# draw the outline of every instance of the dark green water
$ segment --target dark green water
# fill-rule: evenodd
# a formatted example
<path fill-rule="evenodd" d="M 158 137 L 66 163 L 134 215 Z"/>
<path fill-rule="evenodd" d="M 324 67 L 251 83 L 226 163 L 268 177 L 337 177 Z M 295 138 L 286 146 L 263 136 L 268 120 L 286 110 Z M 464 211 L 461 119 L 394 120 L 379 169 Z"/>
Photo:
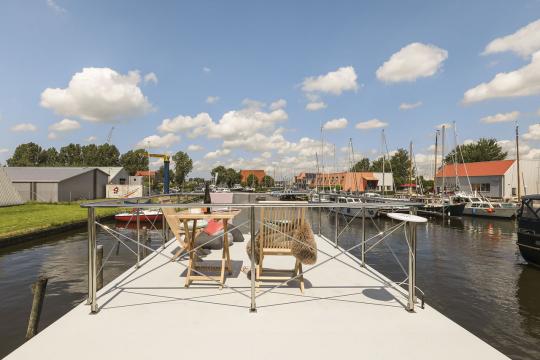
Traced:
<path fill-rule="evenodd" d="M 417 284 L 425 293 L 427 302 L 448 317 L 502 352 L 515 359 L 540 359 L 540 270 L 526 265 L 520 256 L 516 245 L 515 222 L 509 221 L 466 217 L 444 223 L 433 221 L 418 227 L 417 272 Z M 50 278 L 41 321 L 41 328 L 46 327 L 86 298 L 87 278 L 87 240 L 85 231 L 73 231 L 32 244 L 0 250 L 0 340 L 0 357 L 5 356 L 23 343 L 32 298 L 30 286 L 41 274 Z M 394 280 L 402 280 L 405 276 L 385 245 L 381 244 L 366 256 L 368 263 Z M 134 264 L 136 258 L 125 249 L 121 249 L 119 255 L 113 254 L 105 269 L 105 282 L 109 281 Z M 341 236 L 340 245 L 346 248 L 358 243 L 361 236 L 361 224 L 358 220 Z M 402 234 L 394 234 L 386 242 L 405 266 L 407 251 Z M 322 212 L 322 233 L 333 240 L 333 218 Z M 368 234 L 376 233 L 376 226 L 382 229 L 392 226 L 391 220 L 380 218 L 368 226 Z M 110 238 L 98 231 L 98 242 L 104 243 L 106 255 L 111 246 Z M 161 240 L 157 232 L 151 232 L 154 246 L 159 246 Z M 312 223 L 316 231 L 318 217 L 315 212 L 312 217 Z M 428 342 L 430 329 L 425 329 Z M 134 230 L 123 230 L 127 235 Z"/>

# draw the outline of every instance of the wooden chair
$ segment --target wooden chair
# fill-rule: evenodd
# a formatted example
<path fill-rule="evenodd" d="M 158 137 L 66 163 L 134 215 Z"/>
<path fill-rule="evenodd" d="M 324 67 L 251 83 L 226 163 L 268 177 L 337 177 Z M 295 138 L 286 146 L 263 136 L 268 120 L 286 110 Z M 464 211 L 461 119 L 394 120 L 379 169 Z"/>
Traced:
<path fill-rule="evenodd" d="M 258 257 L 259 261 L 256 271 L 256 278 L 258 287 L 261 281 L 283 281 L 297 276 L 302 273 L 302 264 L 295 256 L 295 264 L 294 269 L 290 270 L 264 268 L 263 264 L 265 256 L 293 256 L 291 247 L 294 241 L 293 238 L 295 229 L 305 221 L 305 207 L 300 206 L 308 203 L 303 201 L 262 201 L 259 203 L 264 203 L 268 204 L 277 203 L 281 204 L 286 203 L 299 205 L 299 207 L 282 207 L 268 208 L 261 207 L 260 212 L 260 224 L 259 233 L 257 237 L 258 245 L 255 250 L 259 252 Z M 300 289 L 303 294 L 304 291 L 304 279 L 302 274 L 297 278 L 300 284 Z"/>

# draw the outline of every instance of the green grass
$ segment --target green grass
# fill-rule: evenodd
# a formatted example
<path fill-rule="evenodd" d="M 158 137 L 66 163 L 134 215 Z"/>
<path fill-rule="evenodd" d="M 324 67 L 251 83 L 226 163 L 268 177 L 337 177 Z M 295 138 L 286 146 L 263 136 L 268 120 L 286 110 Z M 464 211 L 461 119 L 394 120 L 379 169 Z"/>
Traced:
<path fill-rule="evenodd" d="M 80 203 L 61 203 L 57 204 L 49 203 L 27 203 L 22 205 L 5 207 L 0 207 L 0 240 L 11 237 L 26 234 L 34 233 L 39 231 L 87 220 L 87 208 L 80 208 Z M 117 208 L 101 208 L 96 210 L 97 216 L 106 216 L 115 214 L 121 210 Z"/>

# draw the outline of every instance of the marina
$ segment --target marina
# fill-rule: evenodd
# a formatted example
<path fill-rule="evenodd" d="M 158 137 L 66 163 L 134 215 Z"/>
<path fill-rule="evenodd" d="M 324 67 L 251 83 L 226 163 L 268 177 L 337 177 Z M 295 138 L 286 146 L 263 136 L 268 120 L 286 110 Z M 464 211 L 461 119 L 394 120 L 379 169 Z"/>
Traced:
<path fill-rule="evenodd" d="M 503 353 L 513 358 L 522 359 L 534 358 L 540 351 L 537 345 L 540 326 L 540 311 L 535 305 L 535 294 L 538 289 L 535 279 L 539 271 L 526 265 L 520 257 L 516 247 L 515 223 L 493 219 L 463 217 L 448 219 L 445 223 L 435 220 L 418 227 L 418 262 L 417 279 L 418 285 L 426 294 L 425 301 L 428 308 L 443 315 L 468 331 Z M 57 240 L 23 250 L 29 259 L 46 259 L 33 253 L 58 253 L 59 264 L 49 269 L 56 269 L 54 273 L 42 266 L 43 274 L 60 276 L 65 280 L 54 287 L 57 296 L 46 300 L 44 314 L 44 327 L 75 305 L 78 316 L 88 316 L 89 310 L 88 305 L 81 305 L 86 297 L 87 288 L 85 277 L 87 270 L 84 259 L 87 242 L 87 234 L 83 232 L 69 240 L 59 240 L 63 244 L 62 253 L 41 250 L 55 246 Z M 383 246 L 377 247 L 366 258 L 367 264 L 384 278 L 400 281 L 403 275 L 391 252 Z M 137 259 L 122 247 L 118 256 L 113 255 L 105 268 L 106 282 L 121 281 L 124 269 L 132 276 L 137 272 L 131 267 Z M 361 234 L 361 219 L 351 223 L 350 231 L 344 232 L 340 239 L 340 246 L 347 248 L 356 245 Z M 12 316 L 14 323 L 27 308 L 21 305 L 21 298 L 12 298 L 1 308 L 3 316 Z M 402 235 L 393 234 L 388 237 L 388 243 L 401 261 L 406 263 L 406 252 Z M 322 213 L 322 236 L 331 239 L 334 234 L 334 217 L 327 211 Z M 176 264 L 167 263 L 177 289 L 183 294 L 193 288 L 184 289 L 181 275 L 184 270 L 181 266 L 169 267 Z M 393 222 L 385 217 L 379 217 L 367 224 L 368 234 L 374 234 L 380 229 L 391 227 Z M 128 301 L 155 302 L 144 306 L 170 306 L 163 298 L 147 301 L 152 289 L 138 290 L 140 299 L 134 298 Z M 0 254 L 0 266 L 7 266 L 6 261 L 20 259 L 21 251 L 14 250 Z M 238 257 L 245 261 L 245 243 L 235 243 L 231 248 L 232 258 Z M 74 256 L 73 250 L 77 252 L 78 262 L 69 261 L 78 271 L 62 274 L 62 265 Z M 104 244 L 108 253 L 111 245 L 111 237 L 102 230 L 98 230 L 98 243 Z M 158 248 L 161 244 L 161 230 L 151 230 L 152 247 Z M 256 195 L 235 194 L 235 202 L 253 201 Z M 310 221 L 317 233 L 318 212 L 308 212 Z M 16 336 L 16 330 L 5 345 L 14 347 L 23 335 Z M 20 286 L 27 288 L 24 281 L 31 281 L 36 271 L 27 266 L 28 280 L 21 279 Z M 329 306 L 339 311 L 342 301 L 318 300 L 318 302 L 330 302 Z M 298 288 L 294 287 L 292 292 L 293 302 L 302 301 Z M 133 238 L 135 229 L 119 227 L 118 230 Z M 241 296 L 241 313 L 249 307 L 249 300 Z M 181 309 L 186 300 L 168 299 Z M 361 258 L 358 247 L 350 252 L 357 259 Z M 400 303 L 399 314 L 409 315 Z M 162 264 L 167 261 L 158 256 L 153 260 Z M 243 281 L 250 285 L 247 275 L 242 272 Z M 242 214 L 238 221 L 247 221 L 247 214 Z M 489 277 L 490 273 L 505 274 L 496 278 Z M 268 308 L 262 308 L 255 316 L 263 314 Z M 17 294 L 17 287 L 11 287 L 11 294 Z M 22 321 L 19 331 L 20 335 L 26 324 Z M 226 281 L 240 281 L 240 272 L 237 277 Z M 172 289 L 158 295 L 167 297 Z M 368 303 L 377 303 L 373 298 L 367 298 Z M 309 296 L 311 289 L 307 288 L 304 297 Z M 461 296 L 453 296 L 459 287 Z M 95 316 L 107 315 L 105 310 Z M 11 325 L 6 335 L 15 329 Z M 208 287 L 213 285 L 207 284 L 196 287 Z M 210 300 L 223 302 L 222 298 Z M 296 308 L 305 303 L 295 303 Z M 8 284 L 4 279 L 0 284 Z"/>

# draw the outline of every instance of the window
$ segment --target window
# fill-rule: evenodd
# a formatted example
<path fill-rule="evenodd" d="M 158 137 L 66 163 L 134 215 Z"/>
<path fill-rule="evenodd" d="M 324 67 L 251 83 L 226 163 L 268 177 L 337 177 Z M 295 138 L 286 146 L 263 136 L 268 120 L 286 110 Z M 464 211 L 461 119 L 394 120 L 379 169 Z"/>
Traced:
<path fill-rule="evenodd" d="M 490 190 L 490 184 L 488 183 L 484 183 L 482 184 L 481 185 L 481 189 L 479 189 L 483 192 L 489 192 Z"/>
<path fill-rule="evenodd" d="M 517 189 L 514 187 L 513 186 L 511 193 L 512 191 L 512 196 L 516 196 L 517 194 Z"/>
<path fill-rule="evenodd" d="M 121 185 L 125 185 L 126 183 L 126 179 L 124 178 L 120 178 L 119 180 L 119 184 Z"/>

